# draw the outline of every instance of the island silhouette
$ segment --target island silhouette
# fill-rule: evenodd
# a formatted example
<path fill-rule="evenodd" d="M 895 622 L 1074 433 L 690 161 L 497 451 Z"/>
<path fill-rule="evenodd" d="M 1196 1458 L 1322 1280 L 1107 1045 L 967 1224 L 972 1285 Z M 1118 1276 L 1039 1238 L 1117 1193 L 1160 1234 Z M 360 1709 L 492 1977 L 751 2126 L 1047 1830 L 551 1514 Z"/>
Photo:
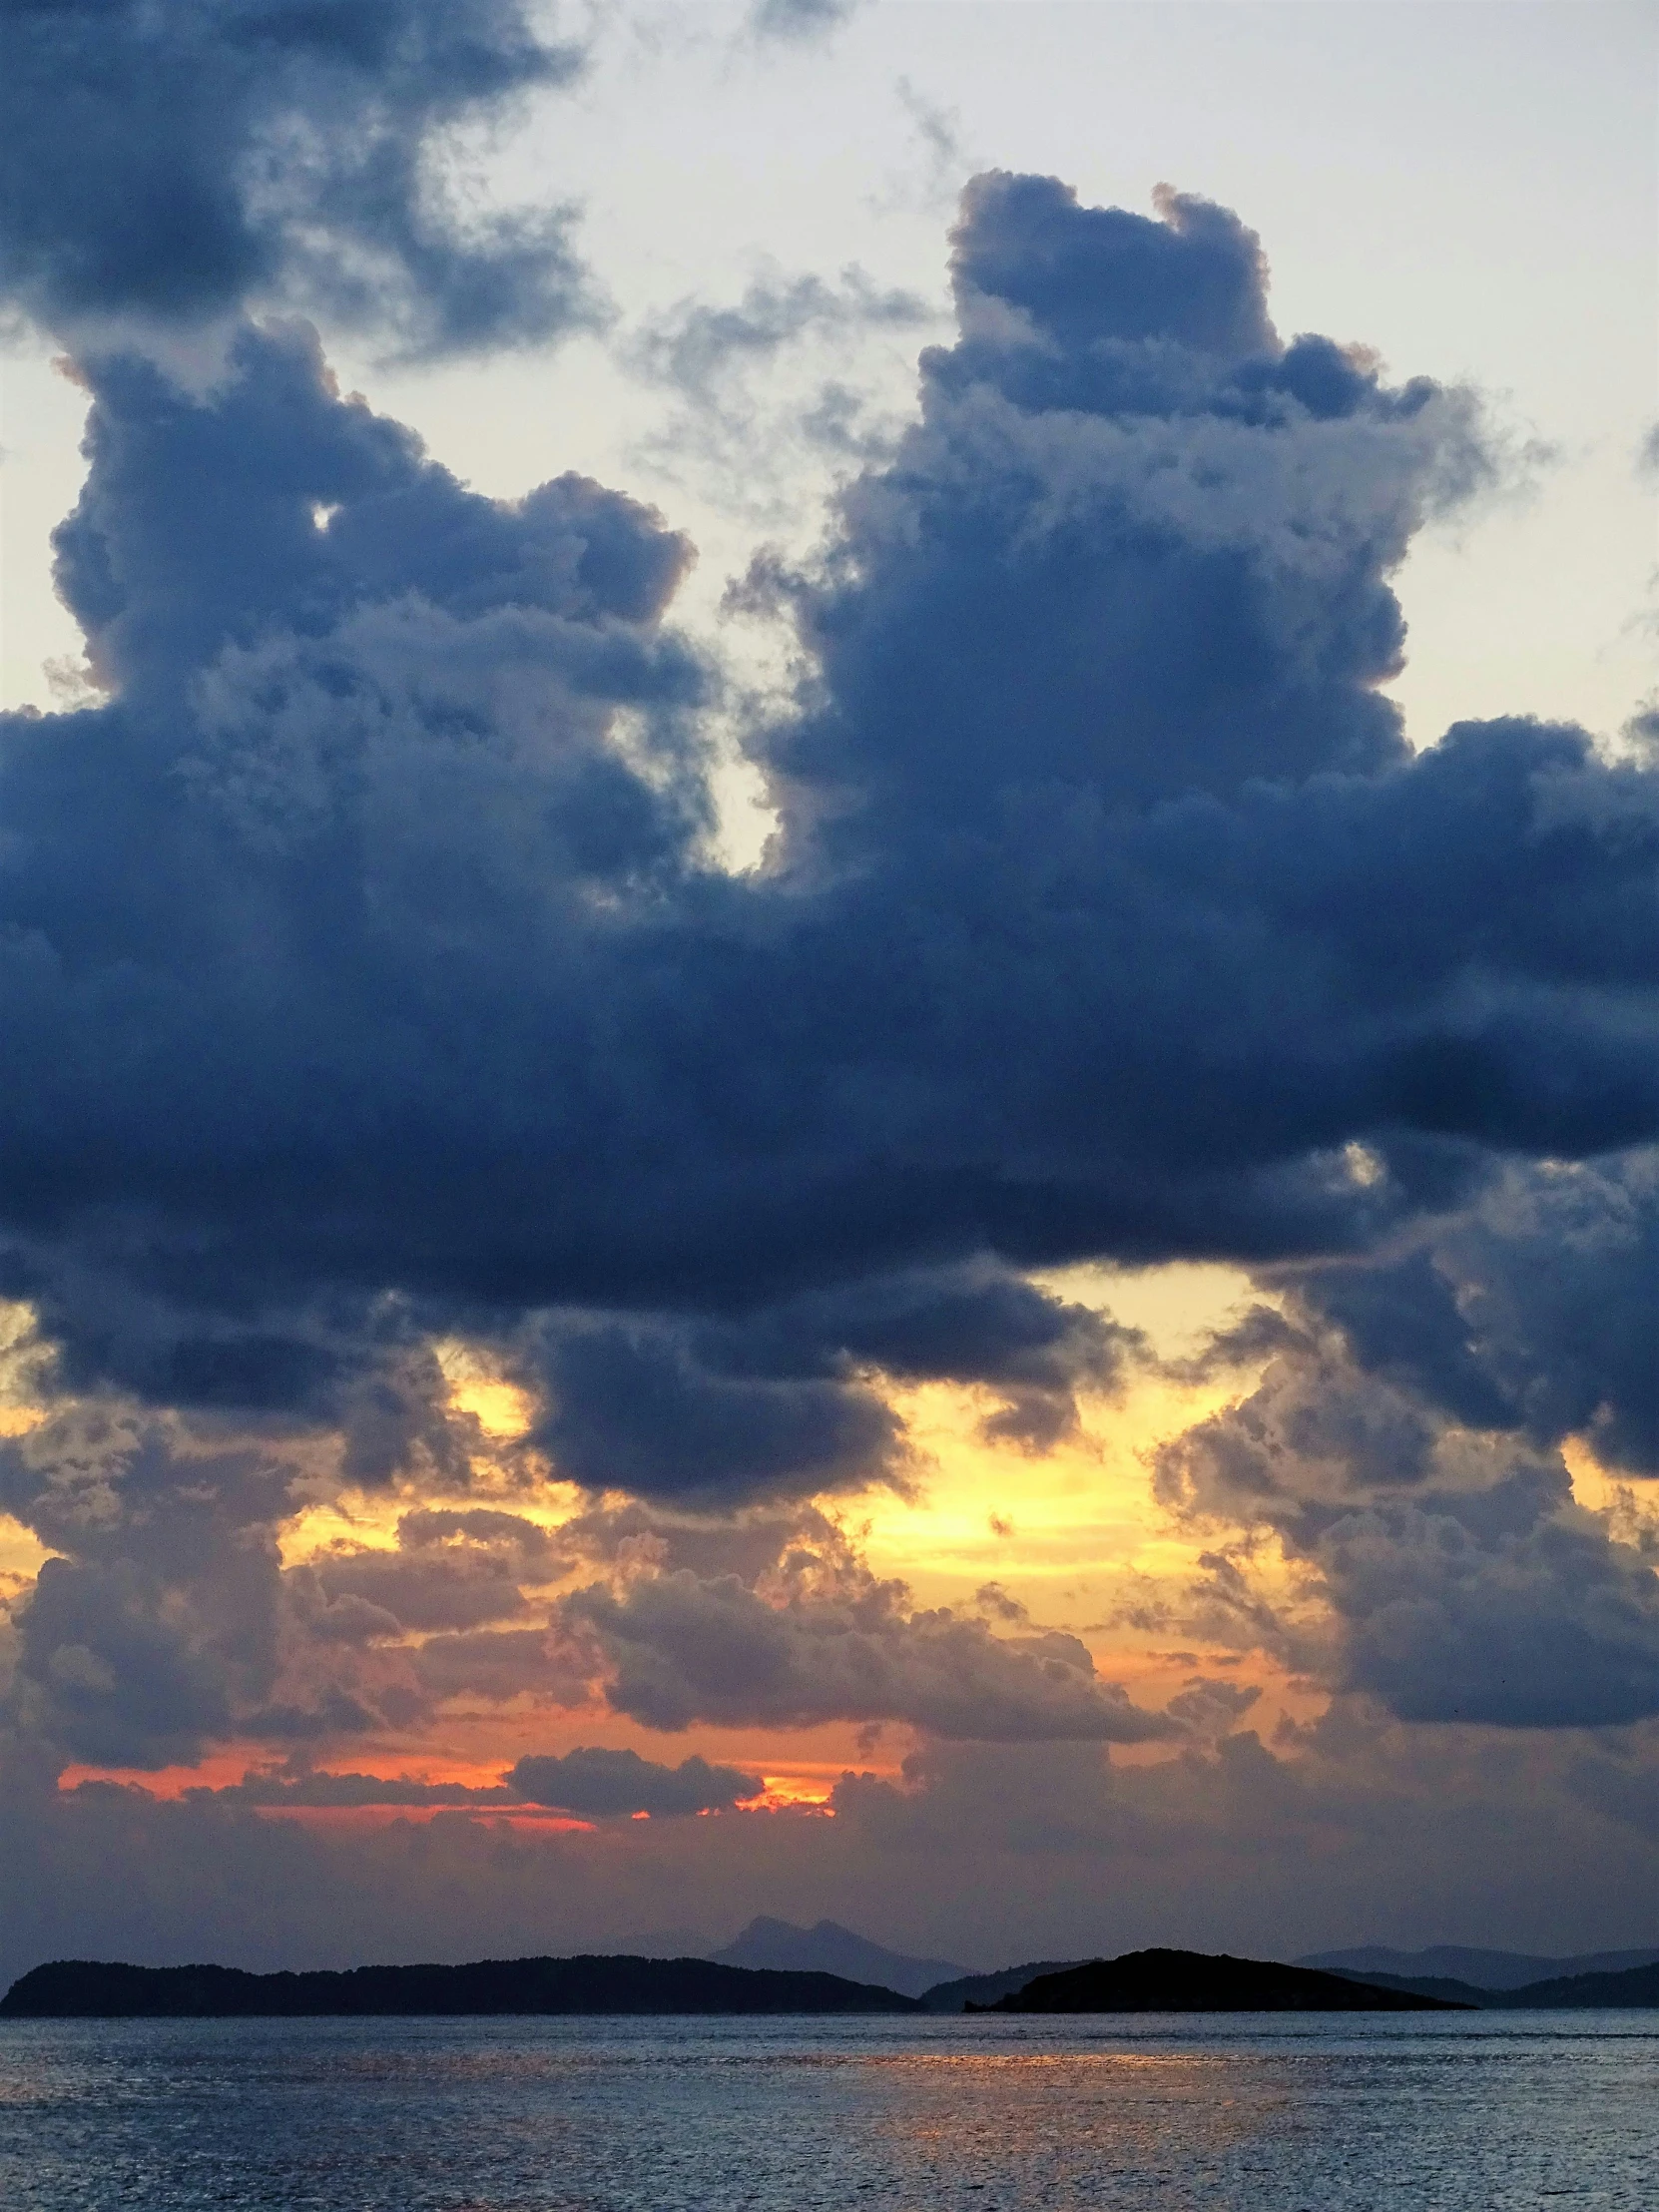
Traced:
<path fill-rule="evenodd" d="M 1447 1977 L 1377 1976 L 1169 1948 L 1150 1948 L 1113 1957 L 1066 1963 L 1043 1962 L 942 1982 L 916 1996 L 825 1971 L 749 1968 L 693 1956 L 587 1955 L 260 1973 L 216 1964 L 161 1966 L 86 1960 L 46 1962 L 21 1975 L 0 2000 L 0 2016 L 20 2018 L 443 2015 L 641 2015 L 1396 2011 L 1659 2006 L 1659 1964 L 1546 1978 L 1518 1987 L 1482 1987 Z"/>
<path fill-rule="evenodd" d="M 369 1965 L 347 1970 L 257 1973 L 210 1963 L 163 1967 L 88 1961 L 62 1961 L 40 1965 L 19 1978 L 0 2001 L 0 2016 L 51 2017 L 582 2014 L 908 2013 L 922 2009 L 918 2002 L 889 1989 L 820 1972 L 739 1968 L 699 1958 L 656 1959 L 629 1955 L 583 1955 L 447 1964 Z"/>
<path fill-rule="evenodd" d="M 1108 1960 L 1097 1959 L 1040 1975 L 983 2006 L 967 2001 L 963 2010 L 1019 2013 L 1279 2011 L 1399 2011 L 1467 2009 L 1462 2001 L 1408 1990 L 1373 1985 L 1343 1975 L 1281 1963 L 1165 1948 L 1149 1948 Z"/>

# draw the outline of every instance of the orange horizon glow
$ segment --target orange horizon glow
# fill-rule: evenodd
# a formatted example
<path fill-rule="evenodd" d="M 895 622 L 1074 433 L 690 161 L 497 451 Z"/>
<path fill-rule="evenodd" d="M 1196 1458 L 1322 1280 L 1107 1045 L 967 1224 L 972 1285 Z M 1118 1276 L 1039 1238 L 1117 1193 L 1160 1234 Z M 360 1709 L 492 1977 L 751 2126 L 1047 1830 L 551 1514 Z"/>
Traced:
<path fill-rule="evenodd" d="M 1184 1524 L 1154 1498 L 1150 1465 L 1158 1446 L 1254 1388 L 1257 1373 L 1245 1370 L 1216 1383 L 1178 1383 L 1157 1373 L 1132 1374 L 1117 1396 L 1084 1398 L 1075 1429 L 1038 1454 L 984 1432 L 993 1393 L 939 1382 L 883 1391 L 912 1443 L 910 1488 L 876 1487 L 818 1503 L 874 1576 L 906 1584 L 912 1605 L 982 1614 L 997 1633 L 1056 1628 L 1082 1640 L 1101 1675 L 1156 1712 L 1198 1677 L 1219 1678 L 1260 1693 L 1238 1725 L 1268 1738 L 1319 1717 L 1329 1695 L 1243 1643 L 1237 1649 L 1181 1627 L 1181 1606 L 1217 1533 Z M 589 1748 L 632 1749 L 651 1762 L 673 1765 L 692 1753 L 764 1778 L 742 1811 L 831 1817 L 834 1788 L 849 1772 L 897 1781 L 920 1736 L 905 1723 L 824 1722 L 801 1728 L 701 1725 L 665 1736 L 600 1703 L 574 1708 L 541 1704 L 528 1691 L 502 1704 L 461 1696 L 409 1727 L 319 1743 L 314 1773 L 493 1791 L 520 1757 Z M 339 1492 L 302 1508 L 277 1533 L 287 1566 L 339 1551 L 395 1549 L 400 1516 L 429 1501 L 499 1505 L 553 1532 L 593 1501 L 558 1481 L 517 1488 L 500 1466 L 480 1460 L 477 1487 L 464 1491 Z M 1130 1276 L 1079 1268 L 1046 1279 L 1050 1290 L 1133 1321 L 1167 1360 L 1234 1314 L 1251 1287 L 1236 1270 L 1176 1267 Z M 75 1761 L 61 1772 L 60 1792 L 94 1784 L 133 1789 L 165 1802 L 258 1779 L 296 1778 L 264 1741 L 229 1740 L 194 1762 L 144 1770 Z M 249 1806 L 264 1819 L 297 1819 L 319 1826 L 430 1821 L 440 1814 L 591 1832 L 594 1824 L 517 1802 L 468 1806 Z M 437 1347 L 452 1400 L 492 1440 L 523 1433 L 529 1400 L 465 1344 Z M 1577 1437 L 1562 1448 L 1578 1503 L 1591 1512 L 1627 1511 L 1630 1488 Z M 0 1605 L 23 1598 L 49 1550 L 20 1525 L 0 1515 Z M 1272 1544 L 1247 1552 L 1250 1575 L 1280 1609 L 1303 1602 L 1294 1565 Z M 1174 1742 L 1111 1747 L 1112 1762 L 1139 1767 L 1179 1755 Z M 0 1406 L 0 1428 L 28 1426 L 35 1411 L 17 1400 Z"/>

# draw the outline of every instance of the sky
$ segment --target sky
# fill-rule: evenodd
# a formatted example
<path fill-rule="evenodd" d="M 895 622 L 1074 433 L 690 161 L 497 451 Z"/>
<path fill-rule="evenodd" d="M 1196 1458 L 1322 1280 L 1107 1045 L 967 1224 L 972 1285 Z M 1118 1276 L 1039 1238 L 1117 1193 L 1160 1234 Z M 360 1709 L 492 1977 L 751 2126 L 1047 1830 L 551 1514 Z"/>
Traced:
<path fill-rule="evenodd" d="M 1659 1872 L 1659 39 L 1650 10 L 1607 5 L 812 0 L 551 12 L 518 0 L 74 0 L 5 7 L 0 764 L 0 1976 L 63 1954 L 280 1965 L 719 1944 L 754 1914 L 841 1921 L 890 1945 L 979 1967 L 1165 1942 L 1283 1955 L 1361 1940 L 1576 1950 L 1646 1941 Z"/>

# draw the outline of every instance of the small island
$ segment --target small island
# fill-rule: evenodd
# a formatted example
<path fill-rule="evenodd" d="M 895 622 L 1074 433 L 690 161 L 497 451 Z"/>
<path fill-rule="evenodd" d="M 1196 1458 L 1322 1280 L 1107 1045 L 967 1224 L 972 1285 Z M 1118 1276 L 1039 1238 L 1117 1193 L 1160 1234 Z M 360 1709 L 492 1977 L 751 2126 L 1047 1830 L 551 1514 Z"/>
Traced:
<path fill-rule="evenodd" d="M 1441 2011 L 1470 2009 L 1467 2005 L 1409 1991 L 1373 1985 L 1330 1972 L 1284 1964 L 1165 1948 L 1150 1948 L 1111 1959 L 1097 1959 L 1038 1976 L 987 2005 L 966 2004 L 964 2010 L 1021 2013 L 1288 2011 Z"/>

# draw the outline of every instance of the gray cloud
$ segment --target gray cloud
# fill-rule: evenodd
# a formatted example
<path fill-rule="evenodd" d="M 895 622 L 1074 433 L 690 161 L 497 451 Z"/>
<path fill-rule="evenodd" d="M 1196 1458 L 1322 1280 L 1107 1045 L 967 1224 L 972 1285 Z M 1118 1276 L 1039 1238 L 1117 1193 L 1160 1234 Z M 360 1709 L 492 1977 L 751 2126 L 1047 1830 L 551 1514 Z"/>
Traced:
<path fill-rule="evenodd" d="M 568 1476 L 585 1484 L 717 1502 L 768 1490 L 825 1491 L 905 1475 L 904 1429 L 875 1386 L 882 1378 L 903 1382 L 949 1379 L 985 1383 L 1002 1401 L 985 1421 L 989 1432 L 1035 1445 L 1052 1443 L 1076 1422 L 1076 1390 L 1114 1391 L 1146 1351 L 1140 1335 L 1079 1306 L 1048 1296 L 1003 1268 L 983 1262 L 947 1269 L 915 1270 L 816 1291 L 732 1317 L 543 1315 L 516 1342 L 514 1372 L 537 1390 L 547 1409 L 532 1435 Z"/>
<path fill-rule="evenodd" d="M 673 1767 L 645 1760 L 634 1751 L 581 1747 L 561 1756 L 532 1755 L 519 1759 L 506 1778 L 511 1788 L 528 1801 L 581 1815 L 608 1817 L 645 1813 L 655 1817 L 676 1817 L 723 1809 L 761 1794 L 763 1778 L 731 1767 L 712 1765 L 696 1755 Z"/>
<path fill-rule="evenodd" d="M 0 1441 L 0 1506 L 54 1550 L 14 1612 L 17 1663 L 6 1705 L 28 1730 L 69 1757 L 153 1768 L 198 1757 L 208 1740 L 231 1731 L 234 1715 L 259 1709 L 278 1678 L 278 1561 L 271 1524 L 288 1505 L 293 1468 L 243 1445 L 215 1448 L 164 1416 L 120 1416 L 93 1409 L 66 1413 L 21 1437 Z"/>
<path fill-rule="evenodd" d="M 335 1553 L 314 1562 L 311 1569 L 329 1600 L 355 1599 L 385 1613 L 401 1630 L 462 1630 L 524 1614 L 526 1605 L 510 1560 L 486 1550 L 470 1548 L 464 1551 L 392 1553 L 377 1549 Z"/>
<path fill-rule="evenodd" d="M 832 285 L 817 275 L 756 276 L 736 305 L 720 306 L 689 298 L 646 319 L 627 347 L 625 356 L 633 370 L 708 405 L 717 405 L 720 387 L 734 370 L 769 359 L 804 335 L 840 333 L 876 328 L 910 330 L 930 318 L 931 309 L 917 295 L 897 289 L 878 290 L 861 269 L 852 264 Z"/>
<path fill-rule="evenodd" d="M 408 1657 L 409 1670 L 427 1698 L 434 1701 L 480 1698 L 487 1703 L 506 1704 L 521 1698 L 555 1707 L 576 1708 L 590 1703 L 598 1654 L 564 1632 L 544 1628 L 480 1629 L 439 1633 L 425 1637 Z"/>
<path fill-rule="evenodd" d="M 578 46 L 546 44 L 521 0 L 358 0 L 317 10 L 274 0 L 198 0 L 156 8 L 131 0 L 25 3 L 9 8 L 0 125 L 6 157 L 0 287 L 47 326 L 74 331 L 122 320 L 189 326 L 258 303 L 303 302 L 420 355 L 538 341 L 596 320 L 601 308 L 572 248 L 570 210 L 499 212 L 481 219 L 464 209 L 445 174 L 445 141 L 457 126 L 501 120 L 528 92 L 569 82 L 582 64 Z"/>
<path fill-rule="evenodd" d="M 269 1809 L 335 1810 L 489 1807 L 509 1808 L 519 1801 L 515 1792 L 503 1786 L 477 1788 L 464 1785 L 428 1783 L 401 1777 L 384 1778 L 354 1773 L 283 1771 L 247 1773 L 241 1782 L 214 1788 L 193 1789 L 186 1793 L 188 1799 L 228 1806 L 244 1805 Z"/>
<path fill-rule="evenodd" d="M 652 1727 L 677 1730 L 700 1720 L 717 1725 L 805 1727 L 828 1721 L 900 1722 L 949 1738 L 1142 1742 L 1177 1734 L 1176 1724 L 1136 1706 L 1118 1686 L 1099 1679 L 1083 1643 L 1053 1630 L 998 1637 L 982 1619 L 908 1608 L 902 1584 L 878 1581 L 854 1563 L 799 1552 L 786 1556 L 782 1589 L 764 1594 L 731 1574 L 702 1579 L 686 1568 L 635 1579 L 620 1596 L 602 1584 L 574 1593 L 563 1605 L 564 1618 L 591 1631 L 612 1671 L 604 1692 L 612 1707 Z"/>
<path fill-rule="evenodd" d="M 322 1603 L 311 1632 L 347 1636 L 346 1622 L 362 1623 L 361 1633 L 394 1636 L 404 1632 L 463 1631 L 524 1616 L 530 1609 L 523 1588 L 555 1582 L 570 1568 L 570 1556 L 542 1525 L 496 1508 L 416 1509 L 399 1517 L 396 1549 L 335 1544 L 289 1575 L 289 1586 L 301 1579 L 315 1588 Z"/>
<path fill-rule="evenodd" d="M 1471 1205 L 1430 1226 L 1402 1258 L 1359 1269 L 1312 1271 L 1298 1278 L 1299 1294 L 1314 1310 L 1340 1324 L 1355 1355 L 1371 1372 L 1399 1380 L 1456 1419 L 1515 1429 L 1542 1445 L 1582 1431 L 1606 1463 L 1641 1474 L 1659 1473 L 1659 1155 L 1645 1149 L 1591 1163 L 1505 1166 Z"/>
<path fill-rule="evenodd" d="M 1157 1477 L 1164 1498 L 1187 1510 L 1274 1531 L 1332 1610 L 1336 1641 L 1322 1664 L 1332 1685 L 1376 1693 L 1402 1719 L 1532 1728 L 1616 1726 L 1659 1712 L 1659 1579 L 1642 1550 L 1606 1518 L 1577 1506 L 1561 1459 L 1494 1430 L 1460 1426 L 1398 1383 L 1355 1368 L 1333 1343 L 1304 1342 L 1273 1363 L 1255 1392 L 1164 1448 Z M 1295 1655 L 1298 1642 L 1267 1607 L 1255 1609 L 1224 1559 L 1214 1601 L 1231 1608 L 1256 1641 Z"/>
<path fill-rule="evenodd" d="M 1479 464 L 1467 400 L 1421 382 L 1394 390 L 1325 340 L 1271 337 L 1255 242 L 1222 212 L 1170 199 L 1162 222 L 1081 209 L 1052 181 L 990 179 L 970 194 L 956 242 L 962 336 L 923 357 L 923 415 L 895 459 L 849 489 L 825 567 L 786 592 L 819 669 L 796 714 L 756 740 L 789 826 L 776 868 L 738 880 L 710 870 L 709 674 L 660 619 L 689 549 L 639 505 L 567 476 L 508 506 L 466 494 L 397 427 L 334 395 L 302 331 L 245 332 L 224 386 L 191 400 L 135 359 L 94 357 L 89 486 L 59 538 L 60 576 L 111 704 L 8 725 L 5 1002 L 20 1075 L 4 1106 L 5 1287 L 36 1302 L 71 1383 L 347 1421 L 365 1476 L 445 1445 L 412 1346 L 440 1326 L 514 1342 L 546 1396 L 543 1436 L 583 1478 L 716 1494 L 859 1481 L 896 1464 L 900 1443 L 867 1384 L 932 1303 L 930 1373 L 1007 1384 L 1010 1426 L 1050 1436 L 1113 1354 L 1012 1271 L 1066 1258 L 1355 1251 L 1481 1184 L 1488 1145 L 1593 1151 L 1652 1126 L 1653 776 L 1600 763 L 1580 734 L 1522 723 L 1466 726 L 1414 759 L 1377 686 L 1399 648 L 1388 575 L 1421 515 Z"/>
<path fill-rule="evenodd" d="M 1566 1470 L 1546 1464 L 1522 1465 L 1480 1493 L 1431 1493 L 1343 1516 L 1323 1533 L 1316 1556 L 1350 1636 L 1346 1673 L 1353 1686 L 1377 1691 L 1404 1720 L 1464 1720 L 1531 1728 L 1617 1725 L 1659 1713 L 1659 1577 L 1590 1514 L 1572 1506 Z"/>
<path fill-rule="evenodd" d="M 750 11 L 749 23 L 754 38 L 764 42 L 811 43 L 827 38 L 851 18 L 861 0 L 756 0 Z"/>

